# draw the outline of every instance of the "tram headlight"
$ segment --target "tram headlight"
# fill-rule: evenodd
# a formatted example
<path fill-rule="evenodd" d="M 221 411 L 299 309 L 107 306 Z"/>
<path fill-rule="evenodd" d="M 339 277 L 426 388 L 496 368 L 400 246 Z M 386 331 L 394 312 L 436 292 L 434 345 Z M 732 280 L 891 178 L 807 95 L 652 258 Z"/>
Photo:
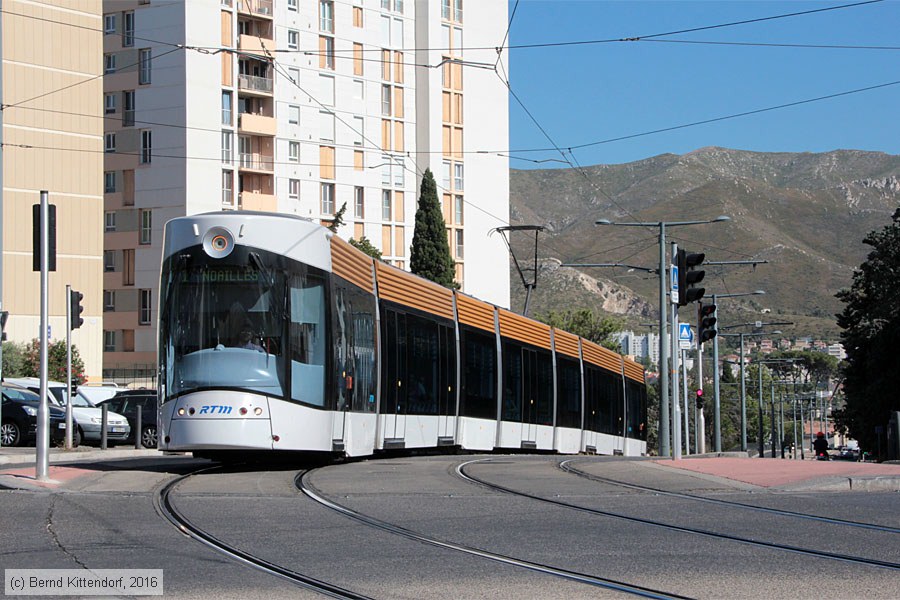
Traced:
<path fill-rule="evenodd" d="M 182 407 L 178 409 L 177 414 L 180 416 L 184 416 L 186 412 L 184 408 Z"/>
<path fill-rule="evenodd" d="M 258 416 L 262 414 L 263 411 L 261 407 L 256 407 L 254 410 L 254 414 Z"/>
<path fill-rule="evenodd" d="M 211 227 L 205 234 L 203 238 L 203 247 L 205 252 L 212 258 L 223 258 L 229 255 L 232 251 L 234 247 L 234 238 L 230 231 L 222 227 Z"/>

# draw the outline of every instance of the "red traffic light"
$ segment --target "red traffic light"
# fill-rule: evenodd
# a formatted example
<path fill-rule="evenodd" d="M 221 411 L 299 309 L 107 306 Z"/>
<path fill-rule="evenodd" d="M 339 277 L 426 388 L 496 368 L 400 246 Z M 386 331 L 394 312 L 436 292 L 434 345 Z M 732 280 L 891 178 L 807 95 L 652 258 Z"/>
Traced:
<path fill-rule="evenodd" d="M 702 389 L 698 389 L 696 392 L 697 397 L 701 397 L 703 395 L 703 391 Z"/>

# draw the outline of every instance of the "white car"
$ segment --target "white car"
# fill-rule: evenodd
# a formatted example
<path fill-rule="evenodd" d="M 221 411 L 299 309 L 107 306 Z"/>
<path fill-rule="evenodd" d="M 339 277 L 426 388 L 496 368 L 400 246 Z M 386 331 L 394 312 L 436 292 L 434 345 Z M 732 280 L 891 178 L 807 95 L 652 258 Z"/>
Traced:
<path fill-rule="evenodd" d="M 73 444 L 77 445 L 83 442 L 100 443 L 102 430 L 102 410 L 82 396 L 75 394 L 72 404 L 73 408 L 73 418 L 76 426 L 73 431 Z M 107 440 L 111 442 L 119 441 L 124 442 L 130 434 L 130 426 L 125 416 L 112 412 L 107 413 Z M 48 400 L 52 405 L 65 408 L 67 403 L 66 398 L 66 384 L 54 381 L 48 381 Z M 4 381 L 22 386 L 40 395 L 40 379 L 32 378 L 5 378 Z"/>

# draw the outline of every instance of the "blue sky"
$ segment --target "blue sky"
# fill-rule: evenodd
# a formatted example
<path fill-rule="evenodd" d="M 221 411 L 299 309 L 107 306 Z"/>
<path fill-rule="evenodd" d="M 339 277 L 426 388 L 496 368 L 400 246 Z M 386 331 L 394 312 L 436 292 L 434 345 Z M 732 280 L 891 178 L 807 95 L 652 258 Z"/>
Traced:
<path fill-rule="evenodd" d="M 510 155 L 533 160 L 563 159 L 553 146 L 566 148 L 900 81 L 900 1 L 891 0 L 804 15 L 654 38 L 696 42 L 862 46 L 889 46 L 894 50 L 720 45 L 648 41 L 603 43 L 536 48 L 514 48 L 520 45 L 612 39 L 643 36 L 852 4 L 859 1 L 674 1 L 520 0 L 511 25 L 508 72 L 511 89 L 550 137 L 552 144 L 511 95 L 510 100 Z M 758 114 L 572 150 L 579 165 L 624 163 L 666 153 L 683 154 L 708 145 L 765 152 L 820 152 L 838 149 L 858 149 L 900 154 L 900 83 L 881 88 Z M 556 162 L 536 163 L 510 158 L 512 168 L 550 168 L 570 166 Z M 517 0 L 509 0 L 510 14 Z M 528 149 L 552 149 L 533 153 Z"/>

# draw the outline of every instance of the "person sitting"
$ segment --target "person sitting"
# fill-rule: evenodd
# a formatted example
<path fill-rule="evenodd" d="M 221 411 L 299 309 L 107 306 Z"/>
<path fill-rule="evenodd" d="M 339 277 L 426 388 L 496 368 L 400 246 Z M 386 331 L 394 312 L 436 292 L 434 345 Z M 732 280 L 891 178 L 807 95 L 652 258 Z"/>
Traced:
<path fill-rule="evenodd" d="M 253 336 L 251 331 L 245 329 L 241 331 L 238 337 L 238 342 L 237 346 L 238 348 L 255 350 L 259 352 L 265 352 L 262 346 L 253 341 Z"/>
<path fill-rule="evenodd" d="M 816 434 L 816 438 L 813 444 L 814 450 L 817 457 L 823 456 L 828 456 L 827 452 L 828 448 L 828 443 L 823 432 L 819 432 Z"/>

